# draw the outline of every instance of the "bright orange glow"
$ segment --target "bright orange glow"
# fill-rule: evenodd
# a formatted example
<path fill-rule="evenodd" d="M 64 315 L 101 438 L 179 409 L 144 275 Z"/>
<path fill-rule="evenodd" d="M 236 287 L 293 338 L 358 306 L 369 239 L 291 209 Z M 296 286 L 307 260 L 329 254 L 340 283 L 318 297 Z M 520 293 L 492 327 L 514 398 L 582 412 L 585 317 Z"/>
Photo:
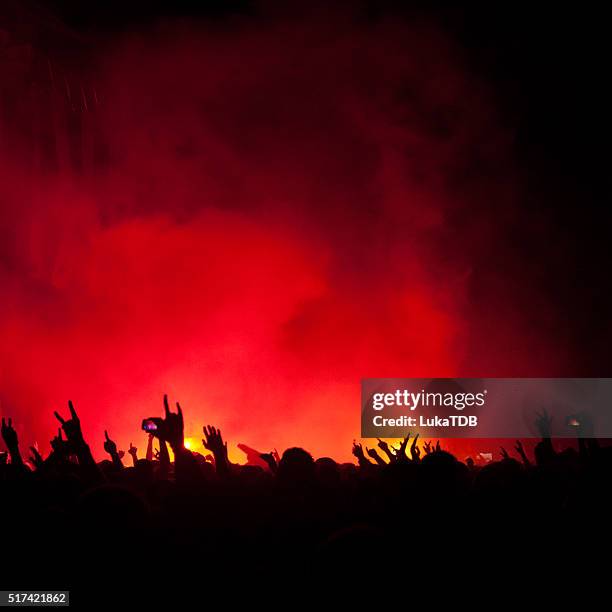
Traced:
<path fill-rule="evenodd" d="M 198 444 L 196 440 L 192 438 L 185 438 L 185 448 L 191 451 L 199 451 L 198 446 Z M 200 445 L 201 447 L 201 442 Z"/>

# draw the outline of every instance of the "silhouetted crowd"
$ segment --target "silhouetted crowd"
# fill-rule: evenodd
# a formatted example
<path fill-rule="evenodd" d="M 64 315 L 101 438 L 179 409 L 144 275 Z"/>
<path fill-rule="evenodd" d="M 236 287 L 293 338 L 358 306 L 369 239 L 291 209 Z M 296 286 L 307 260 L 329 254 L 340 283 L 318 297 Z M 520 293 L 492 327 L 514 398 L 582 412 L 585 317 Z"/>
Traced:
<path fill-rule="evenodd" d="M 557 452 L 551 438 L 551 419 L 545 412 L 536 417 L 541 438 L 531 459 L 520 442 L 515 443 L 516 459 L 503 449 L 499 460 L 480 466 L 470 459 L 463 463 L 436 444 L 408 436 L 396 447 L 380 439 L 375 449 L 352 444 L 356 463 L 338 463 L 330 458 L 315 459 L 305 450 L 297 447 L 258 455 L 259 465 L 235 465 L 228 460 L 227 444 L 218 428 L 203 427 L 204 455 L 185 449 L 182 408 L 173 413 L 164 397 L 164 418 L 148 419 L 149 441 L 144 457 L 132 444 L 125 456 L 105 431 L 104 448 L 110 459 L 95 462 L 74 407 L 70 402 L 68 419 L 56 412 L 60 427 L 46 458 L 34 447 L 25 459 L 10 418 L 2 417 L 2 436 L 8 452 L 2 454 L 0 512 L 4 562 L 2 583 L 13 588 L 67 588 L 88 584 L 112 586 L 126 581 L 149 595 L 171 580 L 197 588 L 220 573 L 269 579 L 283 571 L 329 573 L 340 567 L 351 567 L 357 576 L 365 566 L 401 567 L 440 562 L 441 558 L 478 572 L 508 550 L 519 546 L 529 559 L 554 558 L 556 548 L 597 537 L 600 526 L 609 523 L 608 495 L 612 449 L 591 438 L 578 439 L 577 447 Z M 189 570 L 196 569 L 199 577 L 184 578 Z"/>

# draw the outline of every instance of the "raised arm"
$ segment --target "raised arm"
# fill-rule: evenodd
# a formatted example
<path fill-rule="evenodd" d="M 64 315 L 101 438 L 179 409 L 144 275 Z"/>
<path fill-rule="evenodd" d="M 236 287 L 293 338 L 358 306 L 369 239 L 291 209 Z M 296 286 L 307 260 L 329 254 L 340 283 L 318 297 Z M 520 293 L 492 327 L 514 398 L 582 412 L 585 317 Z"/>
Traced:
<path fill-rule="evenodd" d="M 420 462 L 421 451 L 420 450 L 417 443 L 419 436 L 418 432 L 414 438 L 411 447 L 411 458 L 414 463 L 416 463 Z"/>
<path fill-rule="evenodd" d="M 67 447 L 70 453 L 76 455 L 78 462 L 86 476 L 93 480 L 97 480 L 102 479 L 102 475 L 85 440 L 82 432 L 81 423 L 73 404 L 69 399 L 68 405 L 70 414 L 70 418 L 66 420 L 56 411 L 54 412 L 55 418 L 59 421 L 67 439 Z"/>
<path fill-rule="evenodd" d="M 168 443 L 172 449 L 175 457 L 182 454 L 186 451 L 184 444 L 184 423 L 182 410 L 179 402 L 176 402 L 177 413 L 171 413 L 167 395 L 164 395 L 164 408 L 165 414 L 160 433 L 160 438 Z"/>
<path fill-rule="evenodd" d="M 523 464 L 526 468 L 530 468 L 531 467 L 531 463 L 522 444 L 521 440 L 517 440 L 515 446 L 515 448 L 517 452 L 521 458 Z"/>
<path fill-rule="evenodd" d="M 169 452 L 168 447 L 165 441 L 160 439 L 159 442 L 159 451 L 157 457 L 159 464 L 159 475 L 162 479 L 167 478 L 170 472 L 170 465 L 171 465 Z"/>
<path fill-rule="evenodd" d="M 138 459 L 137 454 L 137 447 L 133 446 L 132 442 L 130 442 L 128 452 L 130 455 L 132 459 L 133 466 L 135 467 L 137 463 Z"/>
<path fill-rule="evenodd" d="M 382 466 L 386 466 L 387 464 L 385 460 L 379 455 L 375 448 L 367 448 L 366 446 L 366 451 L 367 455 L 373 459 L 377 465 Z"/>
<path fill-rule="evenodd" d="M 401 463 L 405 463 L 409 461 L 406 451 L 409 439 L 411 434 L 410 435 L 410 431 L 402 441 L 396 452 L 395 458 L 396 462 Z"/>
<path fill-rule="evenodd" d="M 117 450 L 117 446 L 115 442 L 110 438 L 107 431 L 105 429 L 105 436 L 104 449 L 111 457 L 113 463 L 117 468 L 122 469 L 123 465 L 121 459 Z"/>
<path fill-rule="evenodd" d="M 352 454 L 357 458 L 359 466 L 364 467 L 371 466 L 372 464 L 365 456 L 362 445 L 357 443 L 353 440 Z"/>
<path fill-rule="evenodd" d="M 31 455 L 29 461 L 36 470 L 40 470 L 44 464 L 44 460 L 38 450 L 35 446 L 30 446 Z"/>
<path fill-rule="evenodd" d="M 17 466 L 23 467 L 24 463 L 20 453 L 17 433 L 12 424 L 12 418 L 8 418 L 8 422 L 6 422 L 4 417 L 2 417 L 1 433 L 11 459 L 11 464 Z"/>
<path fill-rule="evenodd" d="M 274 474 L 278 471 L 278 464 L 274 452 L 270 452 L 268 453 L 262 453 L 259 455 L 262 460 L 265 461 L 270 471 Z"/>
<path fill-rule="evenodd" d="M 393 463 L 397 460 L 395 455 L 391 450 L 388 444 L 385 440 L 378 438 L 378 446 L 387 456 L 389 460 L 389 463 Z"/>
<path fill-rule="evenodd" d="M 148 462 L 152 462 L 154 457 L 153 452 L 153 442 L 154 438 L 153 434 L 149 434 L 147 444 L 147 448 L 146 455 L 145 457 Z"/>
<path fill-rule="evenodd" d="M 165 444 L 169 444 L 174 454 L 175 462 L 175 476 L 177 481 L 192 484 L 201 477 L 199 467 L 191 452 L 185 448 L 184 441 L 184 422 L 182 409 L 179 403 L 176 402 L 177 413 L 173 413 L 170 409 L 167 395 L 164 395 L 164 409 L 165 415 L 163 419 L 157 419 L 159 425 L 154 434 L 160 441 L 160 461 L 162 469 L 165 461 L 163 452 L 167 452 Z"/>
<path fill-rule="evenodd" d="M 554 458 L 556 454 L 553 447 L 551 438 L 552 426 L 552 418 L 545 409 L 541 413 L 537 413 L 535 423 L 542 438 L 536 447 L 536 460 L 538 463 L 542 462 L 546 462 Z"/>
<path fill-rule="evenodd" d="M 205 448 L 213 453 L 215 461 L 215 466 L 217 474 L 222 475 L 227 475 L 230 470 L 227 448 L 227 442 L 224 442 L 222 436 L 221 431 L 212 426 L 204 426 L 203 429 L 204 437 L 202 441 Z"/>

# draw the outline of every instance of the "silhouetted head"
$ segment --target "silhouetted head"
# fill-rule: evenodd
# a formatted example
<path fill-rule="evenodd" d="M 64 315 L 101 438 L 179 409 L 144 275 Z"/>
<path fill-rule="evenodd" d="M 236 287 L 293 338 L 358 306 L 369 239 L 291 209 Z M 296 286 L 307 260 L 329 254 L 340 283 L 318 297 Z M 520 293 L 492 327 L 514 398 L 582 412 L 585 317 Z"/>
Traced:
<path fill-rule="evenodd" d="M 148 484 L 152 481 L 154 474 L 153 463 L 144 459 L 138 459 L 134 467 L 134 471 L 136 475 L 137 480 L 141 483 Z"/>
<path fill-rule="evenodd" d="M 323 457 L 316 460 L 315 465 L 315 469 L 318 481 L 324 485 L 333 486 L 337 485 L 340 480 L 340 474 L 339 465 L 332 459 L 328 457 Z"/>
<path fill-rule="evenodd" d="M 359 471 L 357 466 L 355 464 L 346 462 L 348 463 L 342 463 L 339 467 L 340 472 L 343 479 L 349 479 L 359 475 Z"/>
<path fill-rule="evenodd" d="M 456 494 L 459 490 L 465 488 L 468 484 L 469 480 L 469 469 L 465 464 L 457 460 L 451 453 L 444 451 L 437 451 L 424 457 L 421 461 L 419 479 L 421 485 L 427 490 L 429 494 Z"/>
<path fill-rule="evenodd" d="M 278 469 L 278 476 L 281 481 L 288 483 L 292 482 L 299 483 L 308 482 L 314 480 L 315 470 L 315 463 L 312 456 L 302 448 L 294 447 L 285 450 L 281 458 Z"/>
<path fill-rule="evenodd" d="M 426 455 L 425 456 L 422 461 L 422 465 L 428 467 L 432 466 L 445 467 L 452 467 L 457 463 L 457 459 L 452 454 L 444 450 L 440 450 Z"/>

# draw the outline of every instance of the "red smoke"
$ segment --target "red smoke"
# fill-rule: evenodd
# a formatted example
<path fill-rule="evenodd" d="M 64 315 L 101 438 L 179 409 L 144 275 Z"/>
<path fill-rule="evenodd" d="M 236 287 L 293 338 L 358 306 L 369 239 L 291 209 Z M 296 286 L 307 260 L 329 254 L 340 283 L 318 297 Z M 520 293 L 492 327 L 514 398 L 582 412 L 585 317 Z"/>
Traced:
<path fill-rule="evenodd" d="M 96 45 L 93 58 L 73 72 L 55 65 L 56 90 L 71 86 L 69 121 L 80 121 L 81 140 L 63 143 L 74 154 L 62 156 L 57 126 L 49 145 L 37 126 L 53 123 L 53 108 L 21 110 L 19 128 L 11 129 L 5 112 L 0 193 L 1 249 L 0 356 L 1 412 L 21 423 L 24 445 L 36 438 L 44 449 L 55 425 L 51 412 L 73 398 L 95 452 L 100 456 L 105 427 L 123 448 L 131 441 L 143 447 L 140 419 L 160 412 L 163 392 L 180 401 L 187 415 L 187 435 L 199 438 L 203 423 L 219 425 L 230 440 L 266 450 L 301 444 L 316 454 L 348 458 L 352 439 L 359 436 L 359 386 L 362 376 L 520 375 L 552 372 L 561 362 L 545 342 L 546 329 L 534 329 L 529 312 L 548 308 L 541 294 L 520 284 L 521 262 L 508 235 L 520 220 L 514 205 L 522 196 L 510 155 L 511 129 L 503 128 L 490 92 L 468 71 L 458 49 L 432 26 L 361 22 L 346 16 L 321 20 L 237 21 L 213 25 L 168 25 Z M 25 78 L 10 91 L 17 109 L 27 86 Z M 45 158 L 41 141 L 55 150 Z"/>

